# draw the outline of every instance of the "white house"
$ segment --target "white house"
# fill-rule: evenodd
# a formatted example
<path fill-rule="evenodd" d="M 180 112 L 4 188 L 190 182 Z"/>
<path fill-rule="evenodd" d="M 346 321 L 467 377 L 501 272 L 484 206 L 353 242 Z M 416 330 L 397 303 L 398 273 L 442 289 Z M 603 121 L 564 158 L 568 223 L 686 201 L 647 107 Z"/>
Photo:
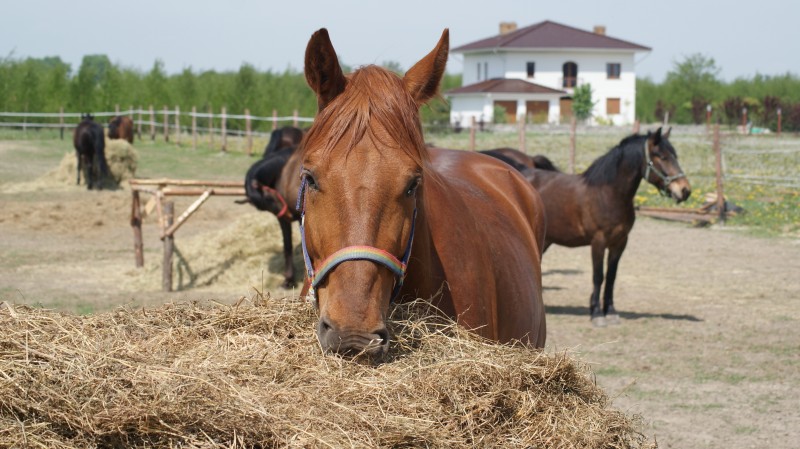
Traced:
<path fill-rule="evenodd" d="M 500 23 L 500 34 L 453 48 L 450 53 L 463 54 L 463 69 L 462 86 L 444 93 L 451 101 L 451 123 L 469 127 L 471 119 L 493 121 L 495 107 L 502 107 L 506 112 L 508 122 L 515 123 L 519 117 L 528 116 L 531 121 L 542 123 L 558 123 L 571 115 L 572 95 L 576 86 L 589 83 L 592 89 L 592 98 L 595 103 L 593 115 L 596 121 L 609 121 L 618 125 L 634 123 L 635 117 L 635 82 L 634 59 L 636 52 L 648 52 L 651 48 L 605 35 L 605 27 L 599 26 L 591 32 L 549 21 L 539 23 L 518 29 L 514 22 Z"/>

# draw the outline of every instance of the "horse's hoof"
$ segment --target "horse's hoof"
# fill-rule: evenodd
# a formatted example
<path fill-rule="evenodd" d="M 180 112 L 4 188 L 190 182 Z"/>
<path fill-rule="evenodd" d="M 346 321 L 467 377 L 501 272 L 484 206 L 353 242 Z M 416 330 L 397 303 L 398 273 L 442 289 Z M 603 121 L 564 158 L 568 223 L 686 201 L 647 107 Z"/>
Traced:
<path fill-rule="evenodd" d="M 621 324 L 620 316 L 619 315 L 615 313 L 616 314 L 609 314 L 605 316 L 608 325 L 617 325 Z"/>
<path fill-rule="evenodd" d="M 600 316 L 596 316 L 598 317 L 592 317 L 591 321 L 593 326 L 595 327 L 604 328 L 602 327 L 607 327 L 607 322 L 606 317 Z"/>

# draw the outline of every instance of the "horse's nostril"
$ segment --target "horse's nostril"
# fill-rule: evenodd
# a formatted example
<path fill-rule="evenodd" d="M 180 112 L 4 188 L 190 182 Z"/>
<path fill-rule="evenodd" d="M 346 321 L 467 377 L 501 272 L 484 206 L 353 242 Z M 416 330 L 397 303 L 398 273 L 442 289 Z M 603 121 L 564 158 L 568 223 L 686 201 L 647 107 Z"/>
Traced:
<path fill-rule="evenodd" d="M 377 330 L 374 334 L 378 336 L 381 340 L 380 344 L 383 345 L 387 345 L 389 341 L 389 334 L 387 329 L 386 328 L 382 328 L 382 329 Z"/>
<path fill-rule="evenodd" d="M 331 325 L 324 319 L 321 319 L 320 322 L 321 329 L 324 331 L 328 331 L 331 329 Z"/>

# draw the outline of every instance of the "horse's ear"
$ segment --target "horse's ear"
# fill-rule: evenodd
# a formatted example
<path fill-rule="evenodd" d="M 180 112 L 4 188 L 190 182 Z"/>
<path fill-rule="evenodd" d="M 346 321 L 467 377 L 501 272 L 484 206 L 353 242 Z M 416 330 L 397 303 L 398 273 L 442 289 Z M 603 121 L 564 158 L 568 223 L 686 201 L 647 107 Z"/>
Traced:
<path fill-rule="evenodd" d="M 320 111 L 346 88 L 346 80 L 339 64 L 337 56 L 329 37 L 328 30 L 321 28 L 312 35 L 308 43 L 305 55 L 305 76 L 308 84 L 318 97 L 318 107 Z"/>
<path fill-rule="evenodd" d="M 653 146 L 656 146 L 660 144 L 662 137 L 662 129 L 663 128 L 659 127 L 654 134 L 652 134 L 648 133 L 648 138 L 651 142 Z"/>
<path fill-rule="evenodd" d="M 666 131 L 662 134 L 662 139 L 668 139 L 670 135 L 672 127 L 668 127 Z"/>
<path fill-rule="evenodd" d="M 419 107 L 437 94 L 438 88 L 446 67 L 449 49 L 449 29 L 445 29 L 442 34 L 440 39 L 435 48 L 427 55 L 407 71 L 403 79 L 406 89 L 411 95 Z"/>

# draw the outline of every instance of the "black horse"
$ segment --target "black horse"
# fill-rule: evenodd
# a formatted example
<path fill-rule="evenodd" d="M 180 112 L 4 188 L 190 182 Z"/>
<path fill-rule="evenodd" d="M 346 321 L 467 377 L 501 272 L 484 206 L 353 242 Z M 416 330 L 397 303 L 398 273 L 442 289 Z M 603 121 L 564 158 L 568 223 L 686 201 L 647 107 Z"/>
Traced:
<path fill-rule="evenodd" d="M 507 163 L 519 171 L 522 171 L 527 168 L 536 168 L 554 171 L 558 171 L 557 167 L 546 157 L 541 155 L 530 156 L 518 150 L 506 147 L 480 151 L 480 153 L 488 155 Z"/>
<path fill-rule="evenodd" d="M 95 122 L 91 114 L 81 114 L 82 120 L 75 129 L 73 142 L 76 150 L 77 166 L 77 177 L 76 184 L 80 185 L 80 179 L 81 171 L 84 171 L 84 179 L 89 190 L 95 187 L 101 189 L 103 181 L 107 178 L 110 173 L 104 153 L 105 146 L 103 126 Z"/>
<path fill-rule="evenodd" d="M 278 219 L 282 231 L 285 264 L 283 288 L 291 288 L 296 285 L 293 260 L 291 223 L 299 218 L 294 204 L 289 204 L 286 199 L 288 193 L 280 191 L 278 184 L 281 179 L 288 160 L 296 152 L 303 135 L 303 131 L 294 127 L 287 126 L 273 131 L 270 141 L 265 149 L 263 158 L 252 165 L 245 176 L 245 188 L 247 200 L 239 203 L 248 202 L 259 210 L 272 212 Z"/>
<path fill-rule="evenodd" d="M 552 244 L 573 247 L 591 245 L 594 288 L 590 298 L 590 311 L 592 322 L 596 327 L 620 323 L 613 302 L 613 291 L 618 265 L 635 220 L 634 197 L 642 179 L 652 184 L 666 196 L 670 196 L 678 202 L 686 200 L 691 192 L 690 184 L 678 164 L 676 151 L 668 139 L 671 130 L 664 132 L 659 128 L 655 133 L 628 136 L 604 155 L 596 159 L 584 173 L 578 175 L 566 174 L 553 169 L 525 168 L 522 173 L 541 195 L 545 208 L 547 227 L 544 251 Z M 604 260 L 608 250 L 608 268 L 604 278 Z M 600 308 L 600 292 L 604 279 L 603 306 Z"/>

